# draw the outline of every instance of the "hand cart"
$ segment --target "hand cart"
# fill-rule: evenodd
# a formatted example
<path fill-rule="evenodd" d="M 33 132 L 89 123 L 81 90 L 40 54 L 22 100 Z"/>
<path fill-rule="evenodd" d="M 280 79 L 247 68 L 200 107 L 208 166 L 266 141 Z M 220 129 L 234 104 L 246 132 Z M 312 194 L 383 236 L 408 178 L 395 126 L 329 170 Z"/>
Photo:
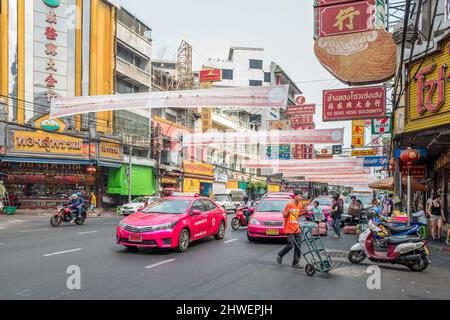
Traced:
<path fill-rule="evenodd" d="M 315 235 L 314 236 L 312 232 L 314 228 L 317 228 L 316 224 L 312 223 L 302 225 L 301 243 L 299 244 L 293 239 L 294 243 L 300 251 L 306 262 L 305 271 L 308 276 L 313 276 L 316 271 L 323 273 L 329 272 L 333 268 L 333 264 L 330 255 L 326 251 L 322 243 L 321 238 L 319 234 Z"/>

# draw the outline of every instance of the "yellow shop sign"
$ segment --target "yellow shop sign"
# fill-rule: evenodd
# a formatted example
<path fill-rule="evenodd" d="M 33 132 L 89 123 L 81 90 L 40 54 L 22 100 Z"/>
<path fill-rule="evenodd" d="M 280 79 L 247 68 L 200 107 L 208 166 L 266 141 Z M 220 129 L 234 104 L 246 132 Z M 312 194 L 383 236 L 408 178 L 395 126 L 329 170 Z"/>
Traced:
<path fill-rule="evenodd" d="M 13 131 L 14 145 L 14 152 L 21 152 L 40 153 L 69 155 L 83 155 L 83 139 L 63 135 L 28 131 Z"/>
<path fill-rule="evenodd" d="M 201 163 L 193 163 L 188 161 L 184 161 L 183 164 L 184 172 L 187 173 L 203 175 L 208 176 L 214 176 L 214 165 L 207 164 Z"/>
<path fill-rule="evenodd" d="M 441 44 L 439 52 L 427 58 L 423 64 L 421 59 L 412 65 L 410 75 L 415 75 L 414 79 L 409 78 L 410 82 L 406 115 L 405 131 L 408 132 L 426 129 L 450 123 L 450 84 L 449 80 L 450 74 L 450 70 L 448 67 L 450 64 L 450 40 L 447 40 Z"/>
<path fill-rule="evenodd" d="M 103 142 L 104 141 L 100 142 L 99 155 L 102 158 L 108 158 L 115 159 L 119 160 L 122 159 L 122 150 L 120 145 L 115 143 Z"/>

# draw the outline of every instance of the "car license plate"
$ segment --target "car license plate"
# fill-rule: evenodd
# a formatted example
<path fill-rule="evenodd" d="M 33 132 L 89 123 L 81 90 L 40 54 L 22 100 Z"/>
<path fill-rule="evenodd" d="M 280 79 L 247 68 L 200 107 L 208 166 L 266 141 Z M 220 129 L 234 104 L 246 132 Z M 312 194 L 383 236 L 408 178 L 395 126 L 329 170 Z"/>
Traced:
<path fill-rule="evenodd" d="M 271 236 L 279 235 L 279 230 L 275 229 L 269 229 L 266 231 L 266 235 L 273 235 Z"/>
<path fill-rule="evenodd" d="M 142 242 L 143 240 L 143 239 L 142 235 L 129 235 L 129 241 L 136 242 Z"/>
<path fill-rule="evenodd" d="M 429 254 L 429 250 L 427 246 L 424 246 L 424 249 L 427 256 L 429 256 L 430 252 Z"/>

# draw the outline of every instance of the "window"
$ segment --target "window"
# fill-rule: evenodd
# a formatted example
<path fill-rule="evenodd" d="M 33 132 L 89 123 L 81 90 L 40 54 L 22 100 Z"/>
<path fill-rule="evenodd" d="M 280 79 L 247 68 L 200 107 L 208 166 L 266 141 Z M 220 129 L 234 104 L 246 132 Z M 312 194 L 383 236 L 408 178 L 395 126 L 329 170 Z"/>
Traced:
<path fill-rule="evenodd" d="M 249 80 L 249 86 L 262 86 L 262 83 L 264 82 L 257 80 Z"/>
<path fill-rule="evenodd" d="M 233 80 L 233 70 L 229 69 L 222 69 L 222 79 L 225 80 Z"/>
<path fill-rule="evenodd" d="M 164 200 L 164 199 L 145 209 L 141 212 L 147 213 L 170 214 L 181 214 L 185 213 L 191 201 L 189 200 Z"/>
<path fill-rule="evenodd" d="M 207 212 L 210 211 L 212 211 L 216 209 L 216 206 L 209 200 L 202 200 L 205 208 Z"/>
<path fill-rule="evenodd" d="M 205 212 L 205 209 L 202 201 L 200 200 L 196 200 L 198 201 L 195 201 L 191 208 L 191 212 L 193 212 L 195 210 L 199 210 L 201 212 Z"/>
<path fill-rule="evenodd" d="M 271 73 L 269 72 L 265 72 L 264 75 L 264 82 L 266 82 L 270 83 L 271 81 Z"/>
<path fill-rule="evenodd" d="M 250 59 L 249 62 L 249 68 L 252 69 L 263 69 L 263 61 L 261 60 L 256 60 Z"/>

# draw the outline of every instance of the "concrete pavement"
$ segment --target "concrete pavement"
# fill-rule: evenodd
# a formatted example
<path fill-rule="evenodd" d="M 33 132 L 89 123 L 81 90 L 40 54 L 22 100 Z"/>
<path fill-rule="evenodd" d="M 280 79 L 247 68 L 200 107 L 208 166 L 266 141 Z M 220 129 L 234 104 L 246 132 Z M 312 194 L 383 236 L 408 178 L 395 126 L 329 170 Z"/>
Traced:
<path fill-rule="evenodd" d="M 347 251 L 355 241 L 355 236 L 345 235 L 337 240 L 330 236 L 322 238 L 337 267 L 328 274 L 317 274 L 312 278 L 305 275 L 304 270 L 290 268 L 292 254 L 288 254 L 280 267 L 275 261 L 276 253 L 284 246 L 284 241 L 268 241 L 248 242 L 245 228 L 235 232 L 229 227 L 224 240 L 218 241 L 213 238 L 196 242 L 184 253 L 156 250 L 143 250 L 131 252 L 115 244 L 115 227 L 121 218 L 107 216 L 99 218 L 89 218 L 84 226 L 64 225 L 59 228 L 51 228 L 47 217 L 0 216 L 0 299 L 208 299 L 448 299 L 448 285 L 450 278 L 450 253 L 441 246 L 432 244 L 431 253 L 432 264 L 423 273 L 415 273 L 402 266 L 381 265 L 381 290 L 369 290 L 366 283 L 369 276 L 366 269 L 373 264 L 367 262 L 360 265 L 351 265 L 347 259 Z M 81 273 L 81 290 L 68 290 L 66 284 L 69 275 L 66 270 L 72 265 L 79 266 Z"/>

